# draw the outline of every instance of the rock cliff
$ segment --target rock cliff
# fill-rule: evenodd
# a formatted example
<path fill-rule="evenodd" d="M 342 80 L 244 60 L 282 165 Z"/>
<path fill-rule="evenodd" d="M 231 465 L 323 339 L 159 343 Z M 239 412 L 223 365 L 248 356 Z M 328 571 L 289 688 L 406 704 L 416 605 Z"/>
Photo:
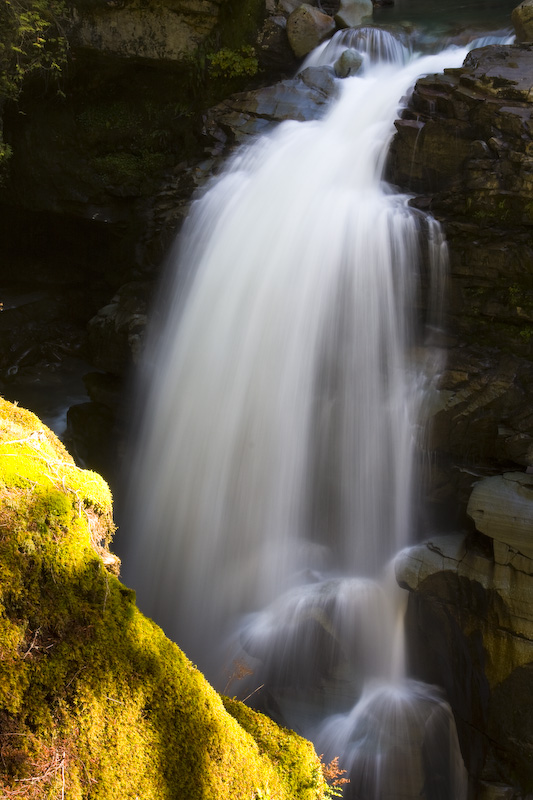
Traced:
<path fill-rule="evenodd" d="M 533 376 L 533 286 L 531 233 L 533 224 L 533 108 L 531 95 L 532 45 L 483 47 L 470 53 L 463 67 L 420 80 L 398 127 L 391 151 L 389 174 L 395 183 L 416 193 L 412 205 L 431 210 L 443 225 L 448 243 L 450 263 L 449 286 L 445 300 L 447 365 L 439 379 L 440 405 L 435 412 L 430 447 L 438 456 L 439 464 L 452 465 L 452 484 L 438 486 L 441 498 L 458 490 L 464 509 L 470 485 L 483 470 L 498 471 L 506 464 L 530 466 L 533 456 L 533 418 L 527 402 Z"/>
<path fill-rule="evenodd" d="M 533 630 L 531 626 L 533 515 L 530 468 L 533 462 L 533 416 L 530 406 L 533 372 L 533 282 L 531 237 L 533 222 L 533 116 L 532 91 L 533 45 L 483 47 L 470 53 L 462 67 L 419 80 L 397 129 L 389 160 L 389 174 L 395 183 L 415 193 L 412 205 L 431 210 L 444 226 L 449 248 L 450 268 L 446 307 L 446 334 L 438 343 L 446 355 L 446 365 L 439 375 L 428 440 L 434 463 L 427 478 L 434 507 L 432 524 L 447 530 L 458 524 L 466 533 L 434 537 L 401 555 L 397 564 L 397 579 L 411 592 L 407 622 L 413 670 L 417 676 L 445 687 L 457 719 L 462 749 L 480 797 L 522 798 L 533 787 L 533 736 L 530 722 L 533 716 L 529 687 L 533 668 Z"/>

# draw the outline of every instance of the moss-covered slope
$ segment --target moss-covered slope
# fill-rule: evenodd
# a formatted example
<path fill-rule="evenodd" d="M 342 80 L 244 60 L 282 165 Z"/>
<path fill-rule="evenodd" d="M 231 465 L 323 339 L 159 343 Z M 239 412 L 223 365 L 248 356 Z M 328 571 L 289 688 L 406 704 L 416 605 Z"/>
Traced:
<path fill-rule="evenodd" d="M 0 797 L 118 800 L 179 798 L 317 800 L 325 794 L 320 764 L 310 744 L 232 700 L 227 706 L 175 644 L 169 641 L 158 627 L 137 610 L 133 593 L 118 581 L 107 546 L 112 530 L 111 499 L 107 486 L 98 475 L 78 469 L 59 441 L 33 414 L 0 400 Z"/>

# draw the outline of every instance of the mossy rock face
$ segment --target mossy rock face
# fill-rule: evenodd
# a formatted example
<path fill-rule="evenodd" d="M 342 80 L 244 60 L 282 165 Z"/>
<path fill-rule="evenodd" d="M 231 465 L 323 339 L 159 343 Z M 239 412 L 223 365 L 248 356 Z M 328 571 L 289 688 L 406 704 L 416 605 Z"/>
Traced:
<path fill-rule="evenodd" d="M 2 755 L 0 790 L 1 797 L 118 799 L 213 798 L 267 798 L 314 800 L 325 796 L 321 766 L 310 744 L 234 701 L 228 701 L 229 714 L 218 695 L 174 643 L 170 642 L 159 628 L 136 609 L 134 593 L 121 584 L 111 568 L 116 566 L 107 548 L 113 529 L 110 489 L 98 475 L 77 468 L 59 440 L 33 415 L 0 399 L 0 749 Z"/>

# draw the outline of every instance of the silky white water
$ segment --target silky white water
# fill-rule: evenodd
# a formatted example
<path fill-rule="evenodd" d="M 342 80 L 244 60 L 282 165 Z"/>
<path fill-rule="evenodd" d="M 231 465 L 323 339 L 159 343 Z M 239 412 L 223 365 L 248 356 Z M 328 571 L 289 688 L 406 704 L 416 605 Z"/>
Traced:
<path fill-rule="evenodd" d="M 150 389 L 133 472 L 129 522 L 133 541 L 124 560 L 126 580 L 136 588 L 141 609 L 156 619 L 219 688 L 242 698 L 249 694 L 279 719 L 311 736 L 328 756 L 338 755 L 352 773 L 347 797 L 465 797 L 464 773 L 450 710 L 433 688 L 411 683 L 404 678 L 402 629 L 403 595 L 386 569 L 392 557 L 412 539 L 413 463 L 426 376 L 407 357 L 415 338 L 411 316 L 418 289 L 421 257 L 429 261 L 436 283 L 442 276 L 444 249 L 435 223 L 425 222 L 382 182 L 383 166 L 401 100 L 419 75 L 462 64 L 466 51 L 454 49 L 438 55 L 381 62 L 366 59 L 364 75 L 343 80 L 340 97 L 323 121 L 286 124 L 237 155 L 224 173 L 195 204 L 181 239 L 165 328 L 148 347 Z M 449 794 L 434 793 L 427 771 L 441 775 Z M 420 245 L 421 229 L 433 231 L 429 245 Z"/>

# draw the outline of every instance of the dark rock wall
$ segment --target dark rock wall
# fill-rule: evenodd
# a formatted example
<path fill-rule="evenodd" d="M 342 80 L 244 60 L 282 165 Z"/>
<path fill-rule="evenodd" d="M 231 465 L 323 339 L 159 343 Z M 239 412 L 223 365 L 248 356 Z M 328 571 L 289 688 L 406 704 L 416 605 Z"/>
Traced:
<path fill-rule="evenodd" d="M 435 486 L 439 502 L 446 496 L 453 505 L 459 499 L 463 507 L 472 481 L 483 472 L 498 471 L 512 463 L 527 467 L 533 459 L 533 416 L 527 400 L 533 381 L 533 107 L 531 103 L 532 45 L 492 46 L 473 51 L 461 68 L 421 79 L 397 128 L 389 159 L 389 177 L 394 183 L 417 194 L 412 205 L 428 209 L 442 222 L 448 242 L 450 262 L 449 290 L 445 299 L 447 365 L 440 379 L 441 407 L 434 417 L 430 447 L 436 454 Z"/>
<path fill-rule="evenodd" d="M 389 177 L 394 183 L 414 193 L 413 206 L 431 210 L 444 226 L 449 248 L 450 270 L 445 307 L 446 335 L 439 341 L 447 359 L 436 384 L 439 391 L 428 436 L 432 467 L 426 474 L 433 511 L 432 523 L 447 531 L 458 525 L 471 533 L 454 553 L 454 536 L 416 547 L 398 568 L 399 580 L 410 592 L 407 626 L 413 674 L 445 688 L 456 717 L 463 754 L 473 780 L 473 797 L 522 798 L 533 789 L 533 752 L 531 690 L 533 647 L 527 607 L 533 592 L 530 554 L 515 544 L 506 545 L 477 533 L 465 513 L 473 485 L 484 477 L 509 472 L 520 477 L 533 465 L 533 172 L 533 45 L 519 44 L 473 50 L 461 68 L 419 80 L 398 127 L 389 158 Z M 527 499 L 519 512 L 509 507 L 511 534 L 513 513 L 531 516 Z M 481 507 L 476 513 L 490 528 L 489 510 Z"/>

